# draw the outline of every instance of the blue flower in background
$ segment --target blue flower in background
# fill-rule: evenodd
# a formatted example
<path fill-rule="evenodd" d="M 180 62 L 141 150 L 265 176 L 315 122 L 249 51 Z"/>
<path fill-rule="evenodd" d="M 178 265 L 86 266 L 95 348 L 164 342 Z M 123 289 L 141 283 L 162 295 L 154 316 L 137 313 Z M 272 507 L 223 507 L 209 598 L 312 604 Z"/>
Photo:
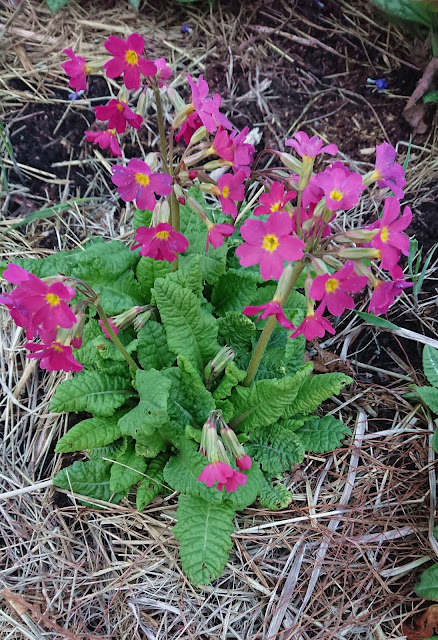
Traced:
<path fill-rule="evenodd" d="M 185 24 L 183 24 L 181 28 L 181 32 L 185 34 L 186 33 L 191 34 L 193 30 L 192 29 L 189 25 Z"/>
<path fill-rule="evenodd" d="M 80 99 L 85 92 L 84 90 L 80 90 L 77 92 L 72 92 L 68 94 L 68 99 L 72 101 L 74 101 Z"/>
<path fill-rule="evenodd" d="M 388 84 L 385 78 L 375 79 L 375 85 L 378 89 L 380 91 L 387 89 L 388 85 Z"/>

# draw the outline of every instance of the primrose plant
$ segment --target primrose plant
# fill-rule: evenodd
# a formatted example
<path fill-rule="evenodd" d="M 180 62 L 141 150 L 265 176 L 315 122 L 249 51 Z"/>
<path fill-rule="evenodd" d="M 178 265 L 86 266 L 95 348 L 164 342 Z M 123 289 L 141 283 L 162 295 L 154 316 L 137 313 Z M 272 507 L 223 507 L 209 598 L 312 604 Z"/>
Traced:
<path fill-rule="evenodd" d="M 94 107 L 98 124 L 85 133 L 87 140 L 117 157 L 110 174 L 121 201 L 132 204 L 135 238 L 130 250 L 123 242 L 91 238 L 83 249 L 57 253 L 40 260 L 17 260 L 3 271 L 3 278 L 16 287 L 1 297 L 16 324 L 26 330 L 28 358 L 39 359 L 44 370 L 76 372 L 58 386 L 50 404 L 52 412 L 85 411 L 93 416 L 77 423 L 58 441 L 57 452 L 84 451 L 89 456 L 58 472 L 54 484 L 80 494 L 87 505 L 104 508 L 106 502 L 118 503 L 134 486 L 139 510 L 161 495 L 180 492 L 174 532 L 179 541 L 183 568 L 194 584 L 204 584 L 221 574 L 228 559 L 235 512 L 256 502 L 268 509 L 284 508 L 292 499 L 282 477 L 309 452 L 323 453 L 337 447 L 349 430 L 338 418 L 315 413 L 323 402 L 352 380 L 339 372 L 312 376 L 312 363 L 304 363 L 305 341 L 335 333 L 329 314 L 338 317 L 355 306 L 353 295 L 371 289 L 369 309 L 376 314 L 385 313 L 400 291 L 408 286 L 398 262 L 409 250 L 409 240 L 403 232 L 411 221 L 411 209 L 399 207 L 405 183 L 403 168 L 395 162 L 395 149 L 386 142 L 378 146 L 375 168 L 363 176 L 336 159 L 337 147 L 300 131 L 285 142 L 288 152 L 268 148 L 258 153 L 248 139 L 249 129 L 236 130 L 221 109 L 221 95 L 211 95 L 205 79 L 186 76 L 191 96 L 186 103 L 169 83 L 172 73 L 164 58 L 150 60 L 144 55 L 144 37 L 134 33 L 126 40 L 111 35 L 104 44 L 110 56 L 102 69 L 109 79 L 123 78 L 120 90 L 106 105 Z M 343 212 L 359 206 L 362 193 L 376 184 L 386 190 L 382 216 L 362 228 L 343 229 Z M 68 50 L 63 67 L 75 92 L 87 92 L 87 75 L 98 72 L 98 65 Z M 142 128 L 152 112 L 156 115 L 160 149 L 145 154 L 142 145 Z M 124 137 L 138 141 L 138 158 L 124 158 Z"/>

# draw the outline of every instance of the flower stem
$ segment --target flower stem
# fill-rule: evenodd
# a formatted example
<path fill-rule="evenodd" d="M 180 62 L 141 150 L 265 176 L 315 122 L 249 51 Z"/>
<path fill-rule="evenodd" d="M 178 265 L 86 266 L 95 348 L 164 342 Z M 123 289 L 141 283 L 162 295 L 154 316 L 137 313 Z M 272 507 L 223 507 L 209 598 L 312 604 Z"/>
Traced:
<path fill-rule="evenodd" d="M 101 305 L 96 301 L 94 304 L 102 322 L 109 335 L 111 339 L 122 355 L 131 368 L 135 371 L 139 369 L 139 368 L 133 359 L 127 351 L 109 323 L 108 318 Z"/>
<path fill-rule="evenodd" d="M 160 93 L 158 86 L 154 86 L 153 90 L 154 92 L 156 106 L 157 112 L 157 119 L 159 132 L 160 144 L 160 149 L 162 157 L 163 167 L 165 172 L 169 174 L 169 167 L 167 159 L 167 154 L 166 139 L 164 127 L 164 122 L 162 105 Z"/>
<path fill-rule="evenodd" d="M 270 316 L 268 319 L 252 355 L 248 368 L 246 377 L 243 382 L 243 386 L 250 386 L 256 375 L 262 358 L 277 321 L 275 316 Z M 304 268 L 305 264 L 305 260 L 299 260 L 295 265 L 291 273 L 289 282 L 286 290 L 280 301 L 279 301 L 282 306 L 286 303 L 288 298 Z"/>

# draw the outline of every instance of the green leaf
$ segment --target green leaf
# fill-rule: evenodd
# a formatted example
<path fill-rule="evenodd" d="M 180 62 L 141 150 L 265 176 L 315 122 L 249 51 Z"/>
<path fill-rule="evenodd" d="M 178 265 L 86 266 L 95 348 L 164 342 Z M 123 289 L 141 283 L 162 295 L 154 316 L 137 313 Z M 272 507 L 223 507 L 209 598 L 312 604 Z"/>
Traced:
<path fill-rule="evenodd" d="M 86 251 L 80 251 L 77 255 L 74 251 L 76 259 L 72 263 L 71 271 L 70 275 L 92 282 L 97 281 L 101 281 L 103 277 L 109 283 L 125 272 L 135 267 L 138 261 L 138 256 L 134 253 L 120 241 L 113 241 L 109 242 L 101 241 L 97 241 L 87 245 Z"/>
<path fill-rule="evenodd" d="M 152 369 L 147 371 L 137 370 L 136 375 L 136 387 L 140 396 L 140 400 L 137 406 L 122 417 L 119 421 L 119 426 L 122 434 L 131 436 L 140 442 L 144 440 L 147 445 L 148 438 L 168 420 L 167 405 L 171 383 L 161 372 Z"/>
<path fill-rule="evenodd" d="M 263 426 L 274 424 L 282 414 L 286 413 L 288 408 L 294 400 L 305 378 L 311 374 L 312 365 L 307 365 L 293 377 L 287 377 L 280 379 L 261 380 L 256 382 L 250 387 L 234 387 L 231 396 L 231 401 L 234 407 L 233 426 L 239 426 L 240 430 L 248 430 Z"/>
<path fill-rule="evenodd" d="M 87 419 L 80 422 L 71 428 L 58 442 L 56 446 L 55 452 L 66 452 L 79 451 L 101 447 L 110 444 L 121 437 L 121 433 L 117 423 L 118 419 L 114 417 L 104 418 L 95 417 Z"/>
<path fill-rule="evenodd" d="M 292 375 L 300 369 L 304 362 L 304 356 L 306 345 L 306 341 L 305 336 L 301 335 L 295 338 L 287 340 L 285 350 L 285 364 L 287 375 Z"/>
<path fill-rule="evenodd" d="M 245 485 L 240 485 L 237 490 L 227 495 L 227 502 L 231 503 L 236 510 L 242 510 L 254 503 L 261 489 L 263 480 L 263 475 L 257 462 L 253 460 L 251 468 L 248 471 L 244 472 L 247 477 L 247 481 Z"/>
<path fill-rule="evenodd" d="M 438 429 L 435 429 L 435 430 L 432 437 L 432 447 L 437 454 L 438 452 Z"/>
<path fill-rule="evenodd" d="M 166 279 L 191 290 L 198 297 L 200 297 L 203 291 L 204 283 L 201 266 L 201 256 L 196 254 L 191 256 L 181 264 L 178 270 L 169 274 Z"/>
<path fill-rule="evenodd" d="M 376 327 L 384 329 L 395 329 L 397 330 L 401 328 L 389 321 L 383 318 L 375 316 L 372 314 L 364 312 L 360 312 L 356 311 L 355 313 L 363 320 L 369 324 Z"/>
<path fill-rule="evenodd" d="M 89 455 L 91 460 L 97 460 L 101 461 L 103 457 L 104 458 L 114 459 L 126 451 L 128 443 L 128 437 L 123 437 L 110 444 L 100 447 L 89 450 Z"/>
<path fill-rule="evenodd" d="M 144 478 L 142 474 L 146 469 L 146 461 L 144 457 L 138 455 L 135 450 L 134 443 L 131 442 L 124 453 L 120 454 L 117 458 L 117 462 L 112 464 L 110 475 L 110 489 L 115 492 L 123 492 L 129 490 L 130 487 Z"/>
<path fill-rule="evenodd" d="M 151 291 L 157 278 L 164 277 L 170 272 L 171 264 L 165 261 L 160 261 L 147 257 L 141 257 L 137 265 L 136 272 L 136 277 L 139 283 L 142 296 L 143 296 L 143 304 L 149 304 L 151 301 Z"/>
<path fill-rule="evenodd" d="M 263 473 L 262 478 L 262 486 L 258 500 L 262 507 L 275 511 L 287 507 L 292 500 L 292 495 L 288 489 L 280 482 L 269 480 Z"/>
<path fill-rule="evenodd" d="M 218 338 L 221 345 L 230 345 L 238 354 L 243 354 L 250 351 L 254 340 L 256 336 L 256 327 L 253 321 L 240 311 L 230 311 L 218 318 Z"/>
<path fill-rule="evenodd" d="M 261 280 L 249 271 L 230 269 L 223 275 L 219 279 L 213 287 L 211 300 L 215 308 L 217 315 L 222 315 L 229 311 L 237 311 L 242 312 L 244 307 L 251 302 L 257 289 L 257 283 Z"/>
<path fill-rule="evenodd" d="M 417 386 L 413 387 L 418 394 L 421 399 L 434 413 L 438 413 L 438 391 L 435 387 L 423 386 L 424 387 Z"/>
<path fill-rule="evenodd" d="M 121 313 L 129 308 L 143 304 L 143 300 L 139 283 L 135 279 L 133 271 L 129 270 L 113 278 L 108 274 L 93 279 L 89 278 L 86 280 L 99 295 L 100 302 L 106 314 L 111 316 Z"/>
<path fill-rule="evenodd" d="M 217 341 L 217 334 L 218 330 L 216 320 L 209 314 L 201 309 L 200 301 L 192 291 L 166 279 L 157 279 L 153 289 L 166 333 L 169 348 L 177 355 L 181 354 L 188 358 L 203 371 L 206 364 L 220 350 Z"/>
<path fill-rule="evenodd" d="M 128 398 L 134 395 L 130 378 L 117 375 L 116 376 L 97 371 L 84 371 L 61 383 L 57 388 L 50 406 L 52 413 L 88 411 L 96 416 L 111 416 L 117 408 L 123 405 Z"/>
<path fill-rule="evenodd" d="M 142 210 L 137 208 L 134 212 L 133 219 L 133 229 L 135 230 L 140 227 L 143 226 L 149 227 L 151 225 L 152 217 L 152 212 L 147 210 Z"/>
<path fill-rule="evenodd" d="M 115 493 L 110 489 L 110 475 L 111 463 L 95 460 L 91 460 L 86 462 L 77 461 L 72 465 L 61 470 L 53 479 L 54 486 L 67 490 L 72 489 L 74 493 L 98 499 L 107 502 L 118 503 L 125 494 L 125 492 Z"/>
<path fill-rule="evenodd" d="M 426 600 L 438 601 L 438 564 L 434 564 L 423 572 L 418 583 L 416 584 L 414 589 L 417 596 Z"/>
<path fill-rule="evenodd" d="M 246 376 L 246 371 L 240 370 L 234 362 L 231 362 L 226 366 L 223 377 L 213 394 L 213 398 L 217 400 L 224 399 L 230 396 L 232 389 L 240 382 L 244 380 Z"/>
<path fill-rule="evenodd" d="M 150 319 L 138 333 L 138 344 L 137 353 L 139 362 L 144 369 L 154 369 L 159 370 L 171 366 L 175 360 L 175 356 L 169 349 L 165 332 L 163 325 L 155 321 Z"/>
<path fill-rule="evenodd" d="M 138 11 L 140 4 L 140 0 L 129 0 L 129 3 L 134 10 L 137 11 Z"/>
<path fill-rule="evenodd" d="M 165 451 L 168 445 L 163 437 L 159 431 L 154 431 L 152 434 L 139 437 L 136 443 L 136 452 L 140 455 L 146 458 L 154 458 L 158 454 Z"/>
<path fill-rule="evenodd" d="M 408 0 L 373 0 L 373 3 L 387 14 L 390 19 L 402 20 L 417 23 L 430 28 L 432 24 L 434 12 L 433 3 L 423 1 L 423 2 Z"/>
<path fill-rule="evenodd" d="M 424 94 L 423 98 L 423 102 L 426 103 L 434 103 L 438 102 L 438 90 L 431 90 Z"/>
<path fill-rule="evenodd" d="M 313 418 L 305 422 L 304 426 L 296 430 L 295 432 L 302 442 L 306 452 L 321 453 L 331 451 L 339 447 L 345 435 L 351 434 L 351 430 L 339 420 L 331 416 L 325 416 L 321 418 Z"/>
<path fill-rule="evenodd" d="M 277 476 L 290 469 L 292 465 L 303 461 L 305 450 L 302 441 L 295 433 L 278 423 L 273 425 L 268 429 L 263 427 L 252 430 L 250 441 L 246 443 L 245 447 L 248 454 L 259 462 L 264 472 Z"/>
<path fill-rule="evenodd" d="M 180 553 L 183 569 L 192 583 L 196 586 L 209 583 L 221 574 L 227 562 L 232 545 L 231 535 L 234 529 L 233 522 L 235 511 L 228 503 L 211 503 L 198 496 L 190 495 L 180 495 L 176 516 L 178 523 L 173 529 L 174 536 L 180 541 Z"/>
<path fill-rule="evenodd" d="M 169 458 L 168 452 L 164 452 L 157 455 L 157 457 L 150 462 L 147 467 L 145 473 L 148 477 L 143 478 L 137 489 L 136 502 L 137 510 L 141 511 L 155 499 L 160 494 L 169 492 L 164 485 L 164 468 Z"/>
<path fill-rule="evenodd" d="M 307 414 L 316 410 L 322 402 L 334 395 L 338 394 L 343 387 L 352 382 L 352 378 L 340 373 L 327 373 L 313 376 L 304 381 L 295 399 L 282 413 L 282 417 L 287 418 L 293 417 L 299 414 Z"/>
<path fill-rule="evenodd" d="M 164 469 L 164 479 L 173 489 L 182 493 L 188 493 L 199 496 L 208 501 L 219 502 L 223 500 L 222 494 L 214 487 L 207 487 L 204 483 L 198 482 L 198 477 L 208 462 L 205 456 L 198 451 L 198 445 L 191 440 L 184 438 L 181 442 L 181 449 L 180 454 L 171 458 Z"/>
<path fill-rule="evenodd" d="M 49 9 L 53 14 L 55 13 L 68 3 L 68 0 L 46 0 L 46 3 Z"/>
<path fill-rule="evenodd" d="M 435 387 L 438 387 L 438 350 L 434 348 L 429 345 L 425 345 L 423 352 L 423 366 L 426 377 L 430 384 Z"/>

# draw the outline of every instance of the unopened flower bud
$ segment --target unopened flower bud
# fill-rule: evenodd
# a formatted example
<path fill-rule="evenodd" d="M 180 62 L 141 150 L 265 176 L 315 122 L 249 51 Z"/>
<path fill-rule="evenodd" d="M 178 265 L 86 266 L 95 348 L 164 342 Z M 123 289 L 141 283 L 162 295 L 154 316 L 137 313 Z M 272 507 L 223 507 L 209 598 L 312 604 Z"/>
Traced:
<path fill-rule="evenodd" d="M 381 251 L 377 249 L 371 248 L 351 248 L 347 249 L 341 249 L 337 254 L 340 258 L 355 259 L 370 259 L 377 258 L 377 259 L 381 257 Z"/>
<path fill-rule="evenodd" d="M 174 184 L 173 189 L 178 201 L 181 205 L 185 205 L 186 203 L 186 198 L 184 192 L 182 188 L 179 184 Z"/>
<path fill-rule="evenodd" d="M 193 171 L 189 171 L 188 174 L 189 179 L 193 181 L 194 180 L 195 180 L 197 176 L 197 172 L 192 170 Z"/>
<path fill-rule="evenodd" d="M 161 223 L 167 223 L 170 218 L 170 209 L 169 204 L 167 199 L 160 198 L 157 202 L 154 208 L 152 215 L 151 222 L 151 226 L 155 226 Z"/>
<path fill-rule="evenodd" d="M 178 129 L 192 112 L 194 111 L 194 108 L 192 104 L 189 104 L 180 109 L 176 115 L 172 124 L 173 129 Z"/>
<path fill-rule="evenodd" d="M 201 219 L 205 221 L 207 217 L 203 208 L 201 204 L 191 196 L 187 195 L 186 197 L 186 201 L 187 205 L 191 208 L 193 212 L 197 214 Z"/>
<path fill-rule="evenodd" d="M 239 441 L 235 433 L 225 422 L 221 416 L 219 420 L 221 437 L 227 451 L 236 460 L 236 464 L 240 470 L 244 470 L 249 469 L 252 465 L 252 460 L 245 451 L 242 445 Z"/>
<path fill-rule="evenodd" d="M 206 171 L 212 171 L 225 166 L 231 166 L 232 164 L 231 162 L 224 160 L 220 159 L 218 160 L 214 160 L 210 161 L 205 164 L 204 164 L 202 168 Z"/>
<path fill-rule="evenodd" d="M 235 351 L 230 347 L 224 346 L 210 362 L 206 366 L 204 372 L 205 380 L 210 381 L 217 377 L 235 357 Z"/>
<path fill-rule="evenodd" d="M 142 328 L 150 318 L 152 313 L 150 309 L 147 310 L 141 313 L 135 318 L 133 323 L 134 329 L 137 332 L 141 330 Z"/>
<path fill-rule="evenodd" d="M 336 240 L 340 242 L 349 242 L 360 243 L 362 244 L 371 242 L 374 237 L 380 232 L 380 229 L 367 229 L 348 231 L 342 234 L 342 236 L 337 236 Z"/>
<path fill-rule="evenodd" d="M 137 102 L 136 111 L 137 114 L 145 118 L 152 99 L 152 93 L 149 88 L 142 91 Z"/>
<path fill-rule="evenodd" d="M 193 133 L 191 138 L 190 141 L 190 146 L 192 146 L 198 144 L 206 136 L 208 132 L 205 126 L 201 126 Z"/>
<path fill-rule="evenodd" d="M 177 111 L 178 112 L 179 112 L 186 107 L 185 103 L 181 96 L 178 93 L 173 87 L 168 87 L 167 90 L 167 95 L 172 104 Z"/>
<path fill-rule="evenodd" d="M 145 161 L 149 166 L 152 171 L 155 171 L 158 165 L 158 154 L 155 152 L 152 152 L 148 153 L 145 159 Z"/>
<path fill-rule="evenodd" d="M 277 155 L 285 166 L 296 173 L 300 174 L 302 169 L 302 162 L 290 154 L 283 152 L 279 152 Z"/>

